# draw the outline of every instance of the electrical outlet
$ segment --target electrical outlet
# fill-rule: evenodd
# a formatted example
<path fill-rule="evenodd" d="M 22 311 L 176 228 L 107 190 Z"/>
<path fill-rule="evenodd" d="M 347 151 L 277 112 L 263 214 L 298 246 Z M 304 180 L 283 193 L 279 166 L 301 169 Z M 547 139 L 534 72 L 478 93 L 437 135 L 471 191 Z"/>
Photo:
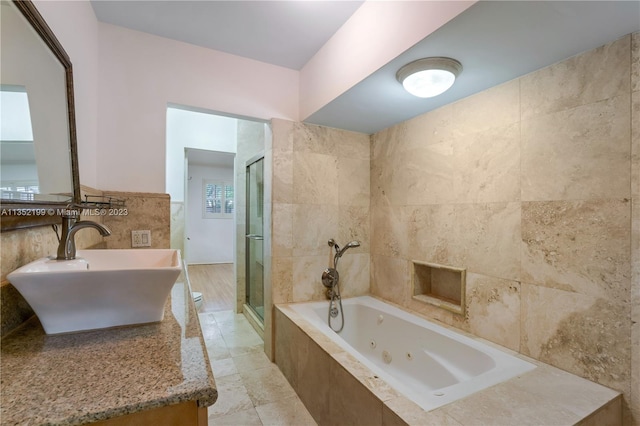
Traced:
<path fill-rule="evenodd" d="M 151 234 L 150 230 L 131 230 L 132 238 L 132 247 L 151 247 Z"/>

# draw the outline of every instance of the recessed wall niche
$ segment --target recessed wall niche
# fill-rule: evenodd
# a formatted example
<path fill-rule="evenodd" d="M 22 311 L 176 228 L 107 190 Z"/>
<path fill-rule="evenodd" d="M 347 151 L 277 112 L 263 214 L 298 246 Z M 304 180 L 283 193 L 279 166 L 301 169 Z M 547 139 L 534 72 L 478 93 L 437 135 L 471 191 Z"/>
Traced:
<path fill-rule="evenodd" d="M 442 308 L 461 315 L 465 315 L 466 269 L 424 262 L 412 260 L 413 267 L 412 276 L 412 299 Z"/>

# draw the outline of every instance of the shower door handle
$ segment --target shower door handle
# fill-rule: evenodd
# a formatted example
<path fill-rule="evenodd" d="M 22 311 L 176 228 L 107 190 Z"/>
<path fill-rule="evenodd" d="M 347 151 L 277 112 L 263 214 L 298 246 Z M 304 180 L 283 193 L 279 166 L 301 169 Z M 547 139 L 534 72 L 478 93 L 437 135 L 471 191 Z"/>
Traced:
<path fill-rule="evenodd" d="M 262 235 L 252 234 L 247 234 L 246 237 L 247 238 L 254 240 L 263 240 L 263 236 Z"/>

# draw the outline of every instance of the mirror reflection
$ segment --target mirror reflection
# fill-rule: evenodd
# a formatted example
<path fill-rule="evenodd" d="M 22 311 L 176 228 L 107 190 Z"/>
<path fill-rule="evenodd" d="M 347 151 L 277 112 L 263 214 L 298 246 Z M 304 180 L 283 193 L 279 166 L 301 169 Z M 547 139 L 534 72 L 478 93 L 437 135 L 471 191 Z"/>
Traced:
<path fill-rule="evenodd" d="M 69 119 L 68 114 L 66 71 L 62 64 L 23 15 L 11 1 L 2 0 L 0 14 L 1 48 L 0 81 L 0 197 L 4 200 L 27 201 L 69 201 L 73 199 L 73 184 L 71 168 Z"/>

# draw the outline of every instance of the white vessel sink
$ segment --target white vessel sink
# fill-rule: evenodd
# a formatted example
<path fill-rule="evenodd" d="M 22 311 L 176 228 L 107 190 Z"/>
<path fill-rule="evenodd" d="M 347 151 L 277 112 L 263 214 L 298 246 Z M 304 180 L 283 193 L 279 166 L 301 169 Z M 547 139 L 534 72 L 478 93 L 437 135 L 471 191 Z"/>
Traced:
<path fill-rule="evenodd" d="M 169 249 L 126 249 L 122 250 L 77 250 L 77 259 L 62 261 L 42 258 L 13 271 L 7 277 L 32 307 L 39 318 L 47 334 L 63 333 L 161 321 L 164 314 L 164 306 L 172 287 L 183 269 L 179 250 Z"/>

